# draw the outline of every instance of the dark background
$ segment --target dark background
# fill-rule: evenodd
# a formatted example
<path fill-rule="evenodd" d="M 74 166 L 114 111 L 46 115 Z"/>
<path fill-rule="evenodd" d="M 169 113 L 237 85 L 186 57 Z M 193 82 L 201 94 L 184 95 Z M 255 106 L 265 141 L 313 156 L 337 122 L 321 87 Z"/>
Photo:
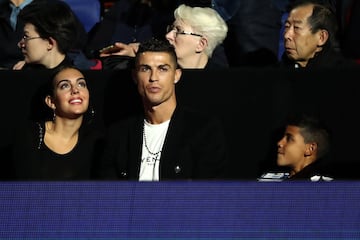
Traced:
<path fill-rule="evenodd" d="M 185 70 L 181 79 L 177 86 L 177 96 L 180 103 L 219 116 L 223 121 L 230 146 L 230 160 L 228 168 L 228 177 L 234 179 L 256 179 L 262 172 L 275 166 L 275 159 L 276 143 L 282 133 L 282 124 L 285 117 L 291 112 L 308 112 L 315 113 L 323 119 L 332 131 L 333 143 L 331 154 L 327 160 L 329 172 L 339 179 L 360 179 L 358 172 L 360 168 L 359 150 L 360 146 L 359 108 L 360 102 L 360 91 L 358 84 L 360 69 L 328 69 L 313 71 L 304 70 L 290 71 L 275 69 L 265 69 L 235 68 L 237 69 L 208 71 L 200 70 Z M 12 139 L 14 129 L 38 112 L 34 104 L 37 89 L 49 76 L 48 72 L 33 70 L 28 71 L 0 71 L 1 87 L 0 101 L 1 105 L 1 130 L 0 146 L 3 153 L 1 159 L 1 177 L 6 179 L 7 167 L 10 163 L 10 158 L 6 151 Z M 95 126 L 102 129 L 118 119 L 141 110 L 135 86 L 131 79 L 129 72 L 125 70 L 113 71 L 100 71 L 90 70 L 84 72 L 88 82 L 91 93 L 91 101 L 96 113 Z"/>

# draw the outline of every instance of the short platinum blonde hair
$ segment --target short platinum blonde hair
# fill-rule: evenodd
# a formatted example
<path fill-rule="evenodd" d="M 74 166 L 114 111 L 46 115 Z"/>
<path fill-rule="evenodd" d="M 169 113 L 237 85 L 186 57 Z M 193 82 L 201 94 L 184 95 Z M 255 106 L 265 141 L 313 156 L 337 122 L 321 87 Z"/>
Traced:
<path fill-rule="evenodd" d="M 214 50 L 217 46 L 223 42 L 227 35 L 228 27 L 226 23 L 222 17 L 218 14 L 216 10 L 208 7 L 192 7 L 182 4 L 175 9 L 174 13 L 175 21 L 181 21 L 188 25 L 192 27 L 195 32 L 202 35 L 206 38 L 208 42 L 208 46 L 205 50 L 205 54 L 209 57 L 211 57 Z"/>

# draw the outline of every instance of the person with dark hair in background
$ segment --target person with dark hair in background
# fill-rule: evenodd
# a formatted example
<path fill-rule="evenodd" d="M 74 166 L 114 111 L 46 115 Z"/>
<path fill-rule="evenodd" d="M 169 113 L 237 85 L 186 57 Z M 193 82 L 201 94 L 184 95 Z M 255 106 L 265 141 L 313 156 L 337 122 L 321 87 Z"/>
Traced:
<path fill-rule="evenodd" d="M 336 15 L 333 9 L 324 4 L 320 4 L 319 1 L 305 0 L 298 0 L 293 2 L 289 8 L 289 14 L 285 23 L 284 36 L 284 43 L 285 51 L 282 58 L 280 66 L 287 68 L 309 68 L 332 67 L 352 67 L 356 65 L 355 61 L 345 58 L 342 54 L 339 48 L 338 37 L 338 24 Z"/>
<path fill-rule="evenodd" d="M 145 181 L 180 180 L 211 179 L 223 178 L 224 174 L 227 152 L 227 146 L 223 127 L 219 119 L 211 115 L 192 110 L 179 104 L 176 99 L 175 86 L 180 79 L 182 71 L 178 66 L 174 47 L 166 40 L 151 39 L 140 44 L 135 57 L 135 64 L 132 74 L 143 104 L 143 113 L 129 117 L 109 127 L 102 167 L 101 176 L 106 179 L 117 179 Z"/>
<path fill-rule="evenodd" d="M 26 6 L 18 16 L 24 24 L 23 35 L 19 40 L 18 45 L 25 59 L 15 64 L 13 70 L 28 69 L 53 69 L 61 65 L 74 65 L 82 69 L 89 69 L 95 62 L 89 61 L 82 52 L 82 49 L 86 43 L 87 34 L 82 24 L 71 9 L 67 3 L 59 0 L 52 0 Z"/>
<path fill-rule="evenodd" d="M 289 170 L 285 172 L 269 172 L 262 175 L 258 180 L 263 181 L 301 180 L 322 181 L 331 181 L 333 178 L 324 175 L 325 167 L 326 164 L 324 162 L 330 150 L 330 145 L 331 139 L 330 132 L 327 126 L 322 122 L 316 116 L 308 114 L 295 114 L 290 116 L 287 120 L 283 137 L 277 142 L 277 166 Z"/>
<path fill-rule="evenodd" d="M 23 25 L 22 21 L 18 19 L 18 16 L 24 7 L 30 4 L 37 3 L 44 0 L 2 0 L 0 3 L 0 60 L 0 69 L 6 70 L 11 68 L 19 61 L 23 60 L 23 56 L 17 45 L 17 43 L 23 35 Z"/>
<path fill-rule="evenodd" d="M 19 127 L 15 136 L 13 148 L 13 159 L 15 174 L 15 179 L 20 180 L 88 180 L 96 177 L 95 172 L 97 159 L 101 156 L 102 144 L 102 133 L 92 128 L 92 120 L 95 111 L 89 106 L 90 102 L 90 95 L 85 78 L 79 69 L 71 66 L 60 66 L 56 71 L 52 77 L 41 88 L 43 105 L 45 113 L 43 119 L 31 120 L 26 125 Z M 33 111 L 42 111 L 38 108 Z"/>

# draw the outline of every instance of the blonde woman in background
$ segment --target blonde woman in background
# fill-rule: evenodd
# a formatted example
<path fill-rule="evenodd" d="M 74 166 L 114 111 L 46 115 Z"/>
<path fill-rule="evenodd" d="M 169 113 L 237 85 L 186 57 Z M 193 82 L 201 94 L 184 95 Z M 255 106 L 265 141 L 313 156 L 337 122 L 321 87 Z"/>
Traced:
<path fill-rule="evenodd" d="M 214 9 L 207 7 L 192 7 L 182 4 L 175 9 L 174 14 L 175 19 L 172 25 L 167 27 L 167 33 L 165 37 L 175 48 L 178 59 L 179 66 L 184 69 L 212 69 L 228 67 L 224 53 L 222 52 L 215 56 L 215 49 L 220 48 L 219 51 L 223 51 L 221 45 L 227 35 L 228 28 L 226 23 Z M 124 44 L 120 42 L 115 42 L 112 47 L 106 48 L 100 54 L 101 57 L 108 57 L 113 55 L 118 56 L 129 56 L 134 57 L 137 51 L 139 43 Z"/>

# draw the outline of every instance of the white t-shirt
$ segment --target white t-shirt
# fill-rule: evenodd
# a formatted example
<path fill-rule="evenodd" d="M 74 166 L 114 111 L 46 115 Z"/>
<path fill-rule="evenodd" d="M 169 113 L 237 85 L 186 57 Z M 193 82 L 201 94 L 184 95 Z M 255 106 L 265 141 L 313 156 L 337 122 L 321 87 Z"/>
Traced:
<path fill-rule="evenodd" d="M 161 154 L 162 149 L 166 135 L 170 120 L 164 122 L 160 124 L 151 124 L 144 120 L 143 138 L 143 142 L 141 162 L 139 177 L 139 181 L 159 181 L 159 165 Z"/>

